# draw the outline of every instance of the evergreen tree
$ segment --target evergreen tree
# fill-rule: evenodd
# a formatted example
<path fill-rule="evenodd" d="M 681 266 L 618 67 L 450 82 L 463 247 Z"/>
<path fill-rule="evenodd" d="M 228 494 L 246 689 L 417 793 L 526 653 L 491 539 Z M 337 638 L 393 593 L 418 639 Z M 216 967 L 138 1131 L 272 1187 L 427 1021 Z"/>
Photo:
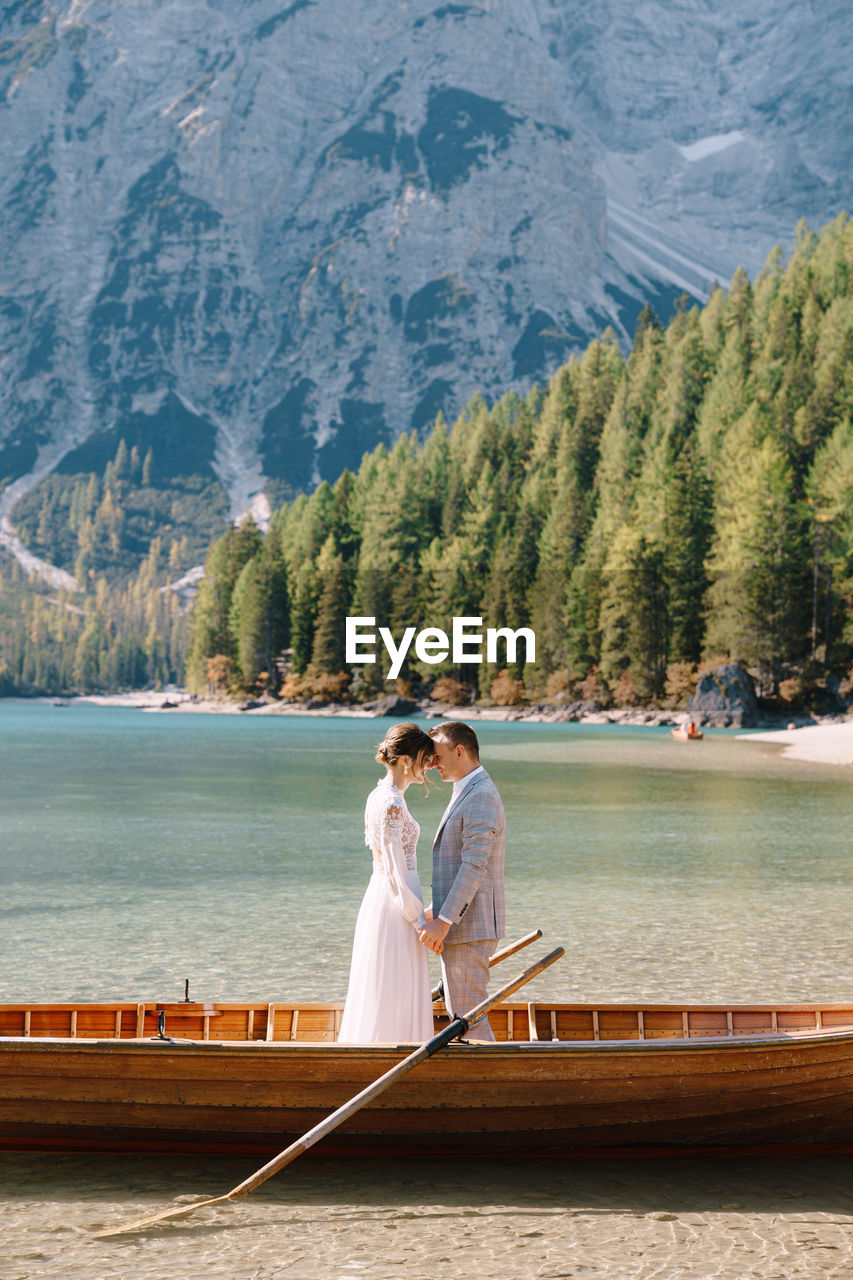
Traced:
<path fill-rule="evenodd" d="M 291 644 L 293 652 L 293 671 L 302 674 L 307 668 L 312 658 L 316 614 L 319 590 L 316 572 L 311 561 L 307 559 L 294 574 L 290 574 L 289 589 L 291 604 Z"/>
<path fill-rule="evenodd" d="M 534 579 L 537 567 L 538 518 L 529 503 L 523 502 L 511 533 L 505 534 L 495 549 L 479 615 L 483 617 L 487 627 L 516 629 L 528 626 L 530 621 L 527 600 L 530 584 Z M 522 645 L 519 649 L 515 665 L 502 660 L 492 664 L 482 663 L 479 668 L 480 693 L 486 694 L 502 669 L 508 669 L 511 678 L 521 678 L 524 672 L 526 648 Z"/>
<path fill-rule="evenodd" d="M 707 653 L 725 653 L 758 669 L 766 688 L 777 690 L 784 664 L 804 652 L 807 627 L 808 571 L 805 511 L 794 495 L 792 471 L 783 451 L 768 433 L 762 440 L 752 409 L 737 427 L 728 461 L 718 484 L 715 531 L 709 567 L 712 581 L 708 593 L 708 626 L 705 645 Z"/>
<path fill-rule="evenodd" d="M 281 553 L 279 532 L 274 528 L 269 531 L 259 552 L 246 562 L 234 587 L 230 617 L 230 624 L 240 671 L 246 686 L 254 686 L 266 672 L 266 683 L 274 686 L 276 681 L 275 660 L 288 643 L 289 615 L 286 567 Z"/>
<path fill-rule="evenodd" d="M 101 657 L 104 650 L 104 631 L 102 619 L 96 614 L 89 618 L 80 636 L 75 649 L 72 678 L 75 689 L 82 693 L 98 692 L 102 689 L 101 668 Z M 30 681 L 37 686 L 41 683 L 39 672 L 34 670 Z"/>
<path fill-rule="evenodd" d="M 700 660 L 705 627 L 704 602 L 709 584 L 706 563 L 710 548 L 713 512 L 711 487 L 693 440 L 689 440 L 675 459 L 666 491 L 666 511 L 661 572 L 666 587 L 668 628 L 667 655 L 670 662 L 681 661 L 696 663 Z"/>
<path fill-rule="evenodd" d="M 663 690 L 666 662 L 667 618 L 662 549 L 624 527 L 602 576 L 600 600 L 599 625 L 601 636 L 601 674 L 612 689 L 622 676 L 629 676 L 637 698 L 646 701 L 660 697 Z"/>
<path fill-rule="evenodd" d="M 318 601 L 312 651 L 312 665 L 320 672 L 335 674 L 345 670 L 345 620 L 349 606 L 349 587 L 348 576 L 343 557 L 335 550 L 334 537 L 330 535 L 317 560 L 317 572 L 321 583 Z"/>
<path fill-rule="evenodd" d="M 845 417 L 817 452 L 807 483 L 808 507 L 811 520 L 810 534 L 812 545 L 812 653 L 823 640 L 823 658 L 825 665 L 841 665 L 842 669 L 848 669 L 853 658 L 853 428 L 849 417 Z"/>
<path fill-rule="evenodd" d="M 217 654 L 236 659 L 236 644 L 230 623 L 230 617 L 233 591 L 243 566 L 259 552 L 261 543 L 261 535 L 253 521 L 249 519 L 238 525 L 234 525 L 212 546 L 205 563 L 205 570 L 195 607 L 192 643 L 188 659 L 188 675 L 191 687 L 200 692 L 207 688 L 207 660 Z"/>

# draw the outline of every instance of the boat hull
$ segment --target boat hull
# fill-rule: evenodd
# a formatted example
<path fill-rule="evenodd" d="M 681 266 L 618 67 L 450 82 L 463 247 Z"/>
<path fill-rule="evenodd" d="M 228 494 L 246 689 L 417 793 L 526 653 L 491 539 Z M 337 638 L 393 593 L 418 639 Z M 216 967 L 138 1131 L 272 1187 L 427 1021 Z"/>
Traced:
<path fill-rule="evenodd" d="M 348 1121 L 315 1149 L 319 1155 L 554 1156 L 637 1154 L 770 1149 L 853 1149 L 853 1031 L 796 1036 L 782 1035 L 701 1040 L 500 1043 L 449 1046 Z M 6 1037 L 0 1043 L 0 1146 L 10 1149 L 196 1151 L 266 1155 L 277 1152 L 402 1059 L 408 1047 L 297 1043 L 185 1042 Z"/>

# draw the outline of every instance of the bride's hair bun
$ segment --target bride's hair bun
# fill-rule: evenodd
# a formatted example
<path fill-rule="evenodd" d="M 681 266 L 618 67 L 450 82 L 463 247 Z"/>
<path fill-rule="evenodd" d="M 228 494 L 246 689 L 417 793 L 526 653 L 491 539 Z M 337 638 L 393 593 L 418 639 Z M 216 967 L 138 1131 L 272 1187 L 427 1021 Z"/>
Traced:
<path fill-rule="evenodd" d="M 386 766 L 393 766 L 401 757 L 407 757 L 420 766 L 432 758 L 434 747 L 431 739 L 419 726 L 411 722 L 402 722 L 391 727 L 377 748 L 375 758 L 377 762 Z"/>

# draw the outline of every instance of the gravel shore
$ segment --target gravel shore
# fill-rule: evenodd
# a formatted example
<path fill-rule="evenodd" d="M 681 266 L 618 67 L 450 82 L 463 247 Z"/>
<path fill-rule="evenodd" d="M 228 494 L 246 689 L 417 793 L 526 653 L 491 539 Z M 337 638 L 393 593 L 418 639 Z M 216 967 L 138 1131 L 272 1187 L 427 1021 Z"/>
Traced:
<path fill-rule="evenodd" d="M 144 711 L 225 714 L 374 718 L 382 714 L 375 704 L 316 704 L 259 700 L 252 702 L 239 702 L 227 699 L 197 699 L 182 690 L 151 691 L 79 696 L 67 701 L 109 706 L 136 707 Z M 390 711 L 397 720 L 412 715 L 434 719 L 461 719 L 476 722 L 526 721 L 532 723 L 561 723 L 571 719 L 583 724 L 600 725 L 673 726 L 686 720 L 684 712 L 647 708 L 592 710 L 567 716 L 565 707 L 557 706 L 522 707 L 452 706 L 440 704 L 420 704 L 414 711 Z M 738 734 L 741 738 L 778 744 L 784 747 L 783 755 L 792 759 L 831 764 L 853 764 L 853 717 L 845 721 L 833 715 L 817 723 L 809 722 L 793 727 Z"/>

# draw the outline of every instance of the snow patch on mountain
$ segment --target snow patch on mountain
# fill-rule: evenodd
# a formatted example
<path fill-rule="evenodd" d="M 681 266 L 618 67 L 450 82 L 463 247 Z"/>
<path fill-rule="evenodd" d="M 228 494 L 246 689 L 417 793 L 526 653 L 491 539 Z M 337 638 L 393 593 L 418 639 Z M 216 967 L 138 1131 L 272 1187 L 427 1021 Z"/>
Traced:
<path fill-rule="evenodd" d="M 747 134 L 741 130 L 735 130 L 727 133 L 708 136 L 688 145 L 679 145 L 678 149 L 683 157 L 690 163 L 701 160 L 718 153 L 746 140 Z"/>

